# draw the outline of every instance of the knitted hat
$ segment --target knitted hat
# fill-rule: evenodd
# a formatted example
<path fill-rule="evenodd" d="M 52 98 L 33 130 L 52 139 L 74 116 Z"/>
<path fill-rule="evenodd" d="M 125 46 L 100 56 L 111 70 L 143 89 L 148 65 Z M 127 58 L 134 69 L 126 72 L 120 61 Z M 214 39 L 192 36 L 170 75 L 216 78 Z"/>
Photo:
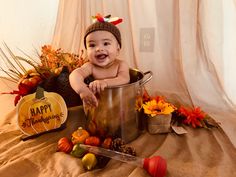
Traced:
<path fill-rule="evenodd" d="M 86 37 L 91 33 L 95 31 L 107 31 L 113 34 L 117 40 L 118 44 L 119 43 L 121 49 L 121 35 L 119 29 L 113 24 L 109 22 L 104 22 L 106 21 L 102 22 L 98 21 L 94 23 L 88 27 L 85 33 L 84 38 L 84 45 L 87 50 L 86 41 Z"/>

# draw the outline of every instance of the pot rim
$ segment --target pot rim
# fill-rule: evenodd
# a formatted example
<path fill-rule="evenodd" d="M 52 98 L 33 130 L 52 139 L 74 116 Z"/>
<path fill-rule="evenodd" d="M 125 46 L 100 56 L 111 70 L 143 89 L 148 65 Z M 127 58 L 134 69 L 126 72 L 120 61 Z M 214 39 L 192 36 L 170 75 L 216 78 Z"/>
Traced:
<path fill-rule="evenodd" d="M 120 85 L 114 86 L 109 86 L 104 89 L 110 89 L 117 88 L 126 87 L 139 83 L 143 80 L 144 77 L 146 72 L 144 74 L 143 72 L 139 70 L 134 68 L 130 68 L 130 71 L 134 71 L 140 73 L 142 76 L 142 78 L 134 82 Z M 151 72 L 151 76 L 152 78 L 152 74 Z M 149 79 L 148 77 L 149 81 L 151 78 Z M 144 80 L 143 84 L 145 82 Z"/>

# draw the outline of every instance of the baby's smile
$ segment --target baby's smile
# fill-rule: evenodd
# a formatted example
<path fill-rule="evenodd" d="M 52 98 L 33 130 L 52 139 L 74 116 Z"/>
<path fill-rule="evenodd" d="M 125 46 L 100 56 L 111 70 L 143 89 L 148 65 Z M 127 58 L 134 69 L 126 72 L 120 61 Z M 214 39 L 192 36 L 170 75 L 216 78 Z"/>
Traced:
<path fill-rule="evenodd" d="M 109 55 L 105 54 L 98 54 L 97 56 L 96 54 L 96 59 L 99 60 L 103 60 Z"/>

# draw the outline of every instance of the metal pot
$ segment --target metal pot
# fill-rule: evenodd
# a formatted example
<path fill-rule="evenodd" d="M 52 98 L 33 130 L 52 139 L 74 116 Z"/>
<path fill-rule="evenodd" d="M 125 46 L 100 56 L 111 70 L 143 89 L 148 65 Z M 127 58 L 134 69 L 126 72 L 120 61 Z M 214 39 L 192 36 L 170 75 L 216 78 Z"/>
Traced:
<path fill-rule="evenodd" d="M 93 135 L 97 135 L 105 138 L 109 136 L 116 137 L 120 137 L 127 143 L 135 139 L 140 133 L 139 124 L 141 123 L 138 112 L 135 110 L 136 98 L 142 96 L 143 88 L 142 86 L 149 81 L 152 77 L 152 72 L 148 71 L 144 73 L 139 71 L 136 69 L 130 69 L 130 83 L 118 86 L 108 87 L 102 92 L 98 96 L 99 103 L 97 107 L 92 109 L 85 108 L 86 115 L 87 119 L 86 126 L 87 130 Z M 148 76 L 145 80 L 144 78 L 148 73 Z"/>

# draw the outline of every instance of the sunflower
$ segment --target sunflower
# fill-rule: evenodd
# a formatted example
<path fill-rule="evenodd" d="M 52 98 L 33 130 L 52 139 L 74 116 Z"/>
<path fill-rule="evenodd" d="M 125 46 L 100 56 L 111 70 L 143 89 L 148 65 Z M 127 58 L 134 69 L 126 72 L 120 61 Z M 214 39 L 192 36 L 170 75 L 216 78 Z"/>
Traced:
<path fill-rule="evenodd" d="M 172 105 L 171 104 L 166 102 L 163 100 L 156 101 L 158 100 L 155 99 L 153 99 L 143 104 L 144 113 L 151 116 L 152 117 L 157 116 L 155 115 L 166 114 L 171 114 L 176 108 Z"/>

